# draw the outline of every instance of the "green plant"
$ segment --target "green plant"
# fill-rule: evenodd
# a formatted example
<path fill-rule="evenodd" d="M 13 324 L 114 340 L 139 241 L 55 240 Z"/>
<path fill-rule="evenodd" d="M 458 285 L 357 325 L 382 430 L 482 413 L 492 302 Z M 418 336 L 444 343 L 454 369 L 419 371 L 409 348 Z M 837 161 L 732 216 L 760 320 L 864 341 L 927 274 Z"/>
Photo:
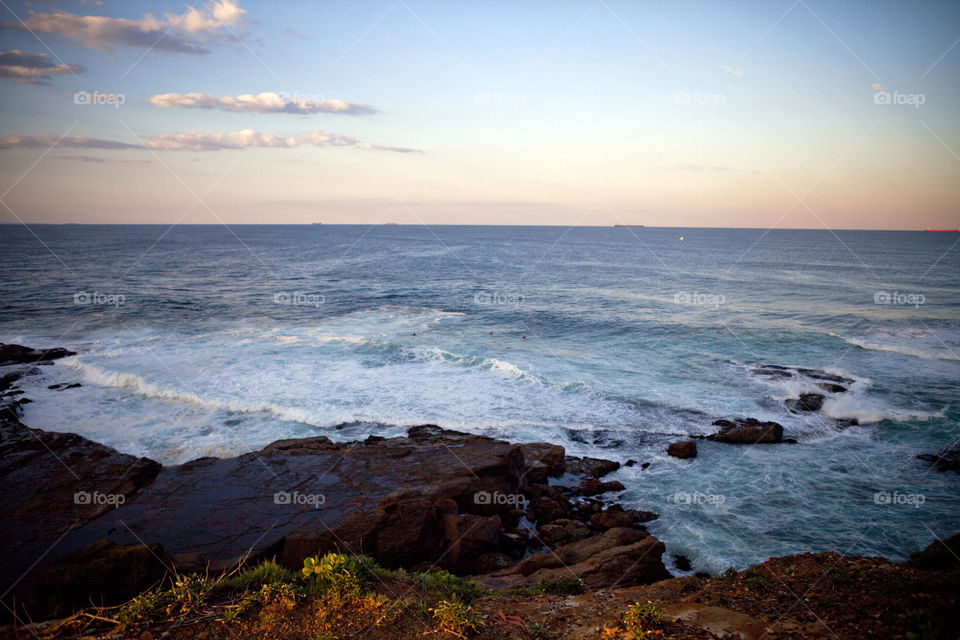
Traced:
<path fill-rule="evenodd" d="M 735 567 L 729 567 L 717 576 L 719 579 L 727 581 L 731 580 L 737 576 L 738 572 Z"/>
<path fill-rule="evenodd" d="M 195 574 L 188 574 L 175 576 L 173 587 L 169 591 L 172 601 L 167 608 L 168 613 L 178 614 L 182 618 L 194 613 L 199 613 L 205 603 L 211 588 L 212 584 L 206 577 Z"/>
<path fill-rule="evenodd" d="M 637 637 L 643 637 L 648 630 L 647 627 L 654 627 L 660 625 L 662 620 L 662 608 L 658 605 L 650 601 L 643 603 L 636 603 L 629 605 L 623 616 L 622 622 L 627 631 Z"/>
<path fill-rule="evenodd" d="M 555 578 L 543 579 L 538 582 L 536 586 L 541 593 L 563 596 L 572 595 L 578 595 L 584 593 L 585 589 L 585 585 L 579 578 L 572 576 L 561 576 Z"/>
<path fill-rule="evenodd" d="M 444 570 L 435 572 L 418 574 L 416 578 L 417 583 L 425 590 L 438 597 L 446 599 L 455 597 L 466 602 L 470 602 L 487 593 L 484 589 L 478 587 L 475 581 L 466 580 Z"/>
<path fill-rule="evenodd" d="M 482 625 L 478 614 L 467 604 L 460 601 L 457 597 L 453 596 L 448 600 L 441 600 L 431 611 L 437 624 L 437 632 L 460 637 L 464 637 L 469 633 L 478 631 Z"/>
<path fill-rule="evenodd" d="M 321 558 L 315 557 L 305 558 L 302 573 L 308 581 L 304 591 L 307 595 L 321 595 L 331 591 L 344 593 L 359 594 L 363 592 L 365 583 L 362 565 L 357 556 L 351 556 L 334 553 L 328 553 Z"/>
<path fill-rule="evenodd" d="M 138 595 L 121 608 L 117 615 L 117 620 L 124 626 L 139 622 L 149 622 L 160 618 L 165 612 L 171 597 L 168 591 L 151 590 Z"/>
<path fill-rule="evenodd" d="M 769 585 L 769 581 L 758 569 L 749 569 L 743 573 L 745 587 L 749 590 L 758 591 L 765 590 Z"/>
<path fill-rule="evenodd" d="M 539 623 L 531 623 L 527 628 L 528 633 L 534 638 L 541 640 L 549 640 L 552 636 L 552 634 L 547 627 Z"/>
<path fill-rule="evenodd" d="M 236 574 L 227 577 L 218 582 L 215 588 L 219 590 L 225 590 L 245 591 L 258 589 L 267 584 L 292 583 L 296 577 L 294 573 L 273 561 L 265 561 L 253 567 L 248 568 Z"/>
<path fill-rule="evenodd" d="M 315 556 L 305 558 L 303 562 L 302 574 L 307 577 L 317 577 L 322 580 L 331 578 L 335 576 L 347 574 L 358 574 L 359 564 L 354 556 L 350 556 L 334 553 L 327 553 L 321 559 Z"/>

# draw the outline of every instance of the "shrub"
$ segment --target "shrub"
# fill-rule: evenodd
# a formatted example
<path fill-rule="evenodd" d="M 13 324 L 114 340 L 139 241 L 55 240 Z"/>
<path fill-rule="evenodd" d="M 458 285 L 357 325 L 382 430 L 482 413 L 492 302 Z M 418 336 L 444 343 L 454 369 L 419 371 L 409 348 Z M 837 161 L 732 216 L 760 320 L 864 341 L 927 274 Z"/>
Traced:
<path fill-rule="evenodd" d="M 647 630 L 646 627 L 654 627 L 660 625 L 662 618 L 662 608 L 658 605 L 650 601 L 643 603 L 636 603 L 629 605 L 623 617 L 623 623 L 627 630 L 629 632 L 640 637 Z"/>
<path fill-rule="evenodd" d="M 444 599 L 457 598 L 465 602 L 470 602 L 486 593 L 484 589 L 478 587 L 475 581 L 466 580 L 444 570 L 431 573 L 418 574 L 416 580 L 421 587 L 433 595 Z"/>
<path fill-rule="evenodd" d="M 295 577 L 294 573 L 272 561 L 266 561 L 254 567 L 247 568 L 239 573 L 225 578 L 216 585 L 217 589 L 227 589 L 241 591 L 256 590 L 268 584 L 292 583 Z"/>
<path fill-rule="evenodd" d="M 334 553 L 328 553 L 322 557 L 305 557 L 302 573 L 307 579 L 308 583 L 304 591 L 309 595 L 321 595 L 332 591 L 344 593 L 359 594 L 363 592 L 364 583 L 362 565 L 357 556 L 351 556 Z"/>
<path fill-rule="evenodd" d="M 460 601 L 457 597 L 453 596 L 448 600 L 442 600 L 432 609 L 433 617 L 437 624 L 436 632 L 460 637 L 464 637 L 469 633 L 478 631 L 482 625 L 478 614 L 468 605 Z"/>
<path fill-rule="evenodd" d="M 184 617 L 199 612 L 205 604 L 212 585 L 206 577 L 196 574 L 176 575 L 172 589 L 169 592 L 172 601 L 166 610 L 171 613 Z"/>
<path fill-rule="evenodd" d="M 749 569 L 743 573 L 745 587 L 749 590 L 760 591 L 766 589 L 769 585 L 769 581 L 758 569 Z"/>
<path fill-rule="evenodd" d="M 123 627 L 133 623 L 144 622 L 150 622 L 162 618 L 171 599 L 170 592 L 166 591 L 152 590 L 139 594 L 120 609 L 117 615 L 117 619 Z"/>

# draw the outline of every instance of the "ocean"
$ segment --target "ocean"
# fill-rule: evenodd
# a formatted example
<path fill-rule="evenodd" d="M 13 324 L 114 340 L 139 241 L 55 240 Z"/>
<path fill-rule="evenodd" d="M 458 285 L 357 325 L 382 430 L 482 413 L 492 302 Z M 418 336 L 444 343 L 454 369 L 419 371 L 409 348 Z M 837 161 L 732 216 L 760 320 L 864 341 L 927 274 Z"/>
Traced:
<path fill-rule="evenodd" d="M 935 539 L 960 531 L 960 474 L 934 471 L 914 456 L 957 445 L 960 434 L 960 250 L 954 233 L 677 228 L 418 226 L 8 226 L 0 228 L 0 341 L 39 347 L 66 346 L 79 353 L 23 381 L 29 398 L 22 421 L 32 427 L 78 433 L 126 452 L 173 465 L 203 456 L 230 456 L 257 449 L 277 439 L 325 435 L 337 441 L 403 434 L 405 426 L 426 423 L 517 441 L 544 441 L 563 444 L 570 453 L 637 462 L 611 476 L 627 485 L 621 503 L 662 514 L 648 529 L 699 570 L 715 572 L 790 553 L 826 551 L 901 559 Z M 699 440 L 699 456 L 691 461 L 666 456 L 667 443 L 715 431 L 712 421 L 736 416 L 778 421 L 795 444 L 739 446 Z M 846 392 L 827 393 L 797 367 L 851 379 Z M 826 395 L 822 410 L 794 412 L 787 401 L 807 391 Z M 760 365 L 788 367 L 788 375 L 771 376 Z M 60 383 L 81 383 L 79 389 L 48 389 Z"/>

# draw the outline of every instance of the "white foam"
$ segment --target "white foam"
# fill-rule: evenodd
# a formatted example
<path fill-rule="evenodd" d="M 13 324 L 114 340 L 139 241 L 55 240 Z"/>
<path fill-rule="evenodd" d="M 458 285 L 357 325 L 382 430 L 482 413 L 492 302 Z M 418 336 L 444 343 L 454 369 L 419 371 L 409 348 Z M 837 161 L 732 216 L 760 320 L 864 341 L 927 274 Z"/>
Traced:
<path fill-rule="evenodd" d="M 946 407 L 936 412 L 916 411 L 912 410 L 891 408 L 876 400 L 856 394 L 847 393 L 826 398 L 821 411 L 826 415 L 835 419 L 855 419 L 861 424 L 870 424 L 886 420 L 903 421 L 921 420 L 925 421 L 945 417 Z"/>
<path fill-rule="evenodd" d="M 934 345 L 924 347 L 899 343 L 886 343 L 859 338 L 848 337 L 832 333 L 830 335 L 841 339 L 848 343 L 867 350 L 890 352 L 918 358 L 956 361 L 960 361 L 960 357 L 946 346 L 939 348 Z"/>

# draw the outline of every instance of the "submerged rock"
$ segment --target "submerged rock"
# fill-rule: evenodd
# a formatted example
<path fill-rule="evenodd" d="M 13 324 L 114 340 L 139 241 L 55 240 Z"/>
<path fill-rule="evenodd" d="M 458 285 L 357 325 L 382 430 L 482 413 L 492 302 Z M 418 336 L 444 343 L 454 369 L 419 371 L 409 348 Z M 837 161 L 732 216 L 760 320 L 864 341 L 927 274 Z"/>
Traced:
<path fill-rule="evenodd" d="M 822 408 L 825 398 L 822 394 L 810 393 L 802 394 L 799 398 L 786 401 L 787 406 L 795 411 L 806 412 L 818 411 Z"/>
<path fill-rule="evenodd" d="M 942 451 L 937 454 L 921 454 L 916 456 L 918 459 L 932 463 L 933 467 L 940 471 L 951 471 L 960 473 L 960 449 L 955 448 Z"/>

